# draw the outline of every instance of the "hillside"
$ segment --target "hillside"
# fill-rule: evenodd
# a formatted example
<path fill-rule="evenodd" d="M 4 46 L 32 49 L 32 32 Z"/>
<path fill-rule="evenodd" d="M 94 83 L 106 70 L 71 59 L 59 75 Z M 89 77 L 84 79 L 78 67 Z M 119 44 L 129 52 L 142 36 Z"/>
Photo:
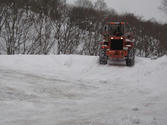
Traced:
<path fill-rule="evenodd" d="M 0 4 L 0 55 L 13 55 L 17 54 L 34 55 L 64 54 L 71 54 L 88 55 L 97 56 L 99 51 L 99 43 L 103 40 L 104 36 L 104 27 L 107 22 L 128 22 L 129 26 L 128 30 L 124 33 L 131 31 L 135 40 L 136 44 L 137 56 L 146 57 L 158 56 L 159 57 L 163 56 L 167 54 L 167 42 L 166 36 L 167 28 L 167 24 L 162 24 L 158 22 L 152 18 L 149 20 L 145 20 L 137 14 L 124 11 L 124 14 L 119 14 L 113 9 L 107 9 L 107 5 L 113 6 L 113 4 L 107 1 L 107 3 L 103 0 L 94 0 L 94 2 L 91 0 L 76 0 L 75 5 L 70 5 L 66 3 L 66 0 L 6 0 L 1 0 Z M 155 14 L 152 10 L 147 12 L 150 16 Z M 135 8 L 133 2 L 128 6 Z M 146 7 L 146 9 L 148 4 L 144 3 Z M 139 3 L 143 3 L 140 0 Z"/>
<path fill-rule="evenodd" d="M 92 56 L 64 55 L 52 56 L 28 56 L 16 55 L 14 56 L 0 56 L 0 112 L 0 124 L 5 125 L 82 125 L 133 125 L 137 124 L 144 125 L 163 125 L 167 123 L 167 100 L 166 96 L 167 92 L 167 57 L 165 56 L 155 60 L 136 57 L 136 66 L 129 68 L 122 63 L 118 65 L 107 65 L 103 66 L 98 64 L 98 57 Z"/>

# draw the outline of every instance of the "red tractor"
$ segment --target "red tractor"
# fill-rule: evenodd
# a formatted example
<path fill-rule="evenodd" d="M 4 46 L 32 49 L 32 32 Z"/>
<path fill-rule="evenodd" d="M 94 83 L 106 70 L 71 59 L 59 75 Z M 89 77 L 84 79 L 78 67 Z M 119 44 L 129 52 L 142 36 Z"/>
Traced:
<path fill-rule="evenodd" d="M 111 59 L 122 59 L 126 60 L 126 65 L 129 66 L 133 66 L 135 62 L 135 42 L 133 38 L 132 31 L 131 33 L 130 28 L 128 24 L 129 23 L 123 22 L 109 22 L 105 24 L 103 36 L 104 36 L 104 41 L 99 44 L 101 44 L 100 48 L 99 59 L 99 63 L 102 64 L 107 64 L 108 60 Z"/>

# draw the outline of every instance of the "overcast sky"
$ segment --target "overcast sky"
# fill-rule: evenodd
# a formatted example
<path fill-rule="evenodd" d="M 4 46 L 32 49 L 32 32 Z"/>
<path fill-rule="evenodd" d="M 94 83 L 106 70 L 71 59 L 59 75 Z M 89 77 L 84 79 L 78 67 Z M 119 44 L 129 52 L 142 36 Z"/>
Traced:
<path fill-rule="evenodd" d="M 134 13 L 135 15 L 143 17 L 144 19 L 148 19 L 155 18 L 157 21 L 162 22 L 167 22 L 167 15 L 166 17 L 162 11 L 158 9 L 161 4 L 161 1 L 163 0 L 105 0 L 107 4 L 108 7 L 113 8 L 119 13 L 123 13 L 128 12 Z M 68 2 L 72 3 L 76 0 L 67 0 Z M 93 1 L 95 0 L 91 0 Z"/>

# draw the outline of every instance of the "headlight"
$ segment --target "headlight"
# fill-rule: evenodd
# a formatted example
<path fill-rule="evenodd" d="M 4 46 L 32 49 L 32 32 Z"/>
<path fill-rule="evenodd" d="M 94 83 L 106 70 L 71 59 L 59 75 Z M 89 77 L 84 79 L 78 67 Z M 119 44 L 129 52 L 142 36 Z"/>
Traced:
<path fill-rule="evenodd" d="M 126 45 L 126 47 L 132 47 L 132 45 Z"/>

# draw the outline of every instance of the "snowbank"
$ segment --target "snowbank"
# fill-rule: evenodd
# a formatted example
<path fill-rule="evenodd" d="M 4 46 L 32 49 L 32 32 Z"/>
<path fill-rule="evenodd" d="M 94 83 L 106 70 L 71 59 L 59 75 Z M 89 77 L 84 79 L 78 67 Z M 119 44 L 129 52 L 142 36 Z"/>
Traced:
<path fill-rule="evenodd" d="M 131 125 L 135 124 L 150 125 L 163 125 L 167 123 L 167 100 L 166 96 L 167 92 L 167 56 L 154 60 L 136 57 L 136 65 L 133 67 L 127 67 L 122 63 L 119 65 L 98 65 L 98 57 L 90 56 L 67 55 L 49 56 L 29 56 L 17 55 L 15 56 L 0 56 L 0 114 L 0 124 L 7 125 L 47 125 L 114 125 Z"/>

